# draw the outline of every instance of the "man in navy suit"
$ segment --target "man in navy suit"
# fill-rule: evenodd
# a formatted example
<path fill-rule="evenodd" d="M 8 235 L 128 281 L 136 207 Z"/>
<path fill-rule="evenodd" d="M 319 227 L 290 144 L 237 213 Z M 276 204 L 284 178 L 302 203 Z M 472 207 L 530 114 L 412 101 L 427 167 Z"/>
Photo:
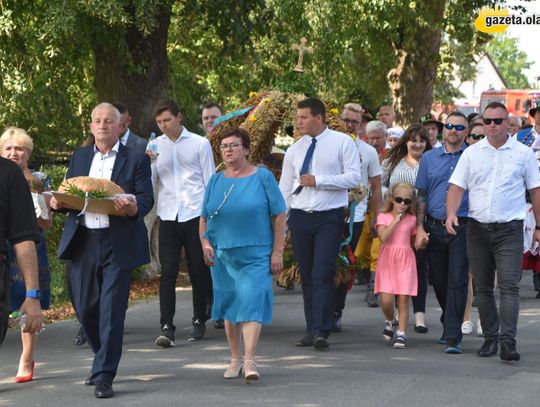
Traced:
<path fill-rule="evenodd" d="M 114 198 L 114 205 L 120 216 L 111 216 L 88 212 L 79 216 L 78 211 L 70 210 L 59 246 L 59 258 L 72 261 L 71 280 L 75 310 L 87 336 L 88 341 L 95 355 L 90 376 L 86 381 L 86 385 L 95 385 L 95 396 L 100 399 L 113 397 L 112 383 L 117 371 L 122 349 L 123 333 L 132 269 L 149 262 L 149 248 L 146 229 L 143 219 L 153 206 L 150 161 L 147 155 L 123 146 L 119 140 L 120 113 L 112 104 L 102 103 L 93 108 L 90 128 L 95 140 L 95 144 L 78 149 L 73 154 L 66 177 L 86 176 L 109 179 L 119 185 L 129 197 Z M 64 205 L 52 198 L 51 205 L 55 210 L 65 209 Z"/>

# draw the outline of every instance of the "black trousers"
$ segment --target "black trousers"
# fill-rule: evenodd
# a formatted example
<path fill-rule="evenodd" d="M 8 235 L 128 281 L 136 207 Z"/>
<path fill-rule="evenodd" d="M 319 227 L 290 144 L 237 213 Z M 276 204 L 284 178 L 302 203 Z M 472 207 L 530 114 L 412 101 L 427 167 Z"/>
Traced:
<path fill-rule="evenodd" d="M 311 335 L 319 335 L 326 338 L 330 335 L 333 314 L 335 307 L 335 288 L 334 281 L 336 261 L 341 241 L 345 220 L 345 213 L 343 208 L 312 213 L 295 209 L 291 210 L 288 222 L 291 233 L 293 248 L 302 280 L 302 287 L 305 317 L 308 331 Z"/>
<path fill-rule="evenodd" d="M 335 311 L 341 315 L 345 306 L 345 302 L 348 290 L 348 283 L 343 283 L 336 287 L 335 300 Z M 349 245 L 352 249 L 354 253 L 354 251 L 358 242 L 363 226 L 364 221 L 360 222 L 355 222 L 353 225 L 352 236 Z M 345 232 L 348 237 L 349 234 L 349 225 L 347 222 Z"/>
<path fill-rule="evenodd" d="M 421 312 L 425 313 L 428 284 L 428 268 L 427 255 L 426 250 L 422 250 L 418 251 L 415 250 L 415 254 L 417 270 L 417 276 L 418 286 L 417 295 L 412 297 L 413 311 L 414 313 Z"/>
<path fill-rule="evenodd" d="M 124 330 L 124 323 L 128 301 L 131 278 L 131 270 L 123 270 L 116 264 L 112 248 L 109 229 L 92 229 L 80 228 L 75 238 L 77 239 L 71 266 L 71 285 L 75 309 L 78 318 L 87 336 L 87 340 L 95 355 L 92 366 L 91 375 L 93 379 L 111 383 L 115 377 L 121 356 Z"/>
<path fill-rule="evenodd" d="M 168 221 L 160 220 L 159 237 L 159 257 L 161 265 L 161 274 L 159 290 L 160 302 L 160 325 L 167 324 L 173 326 L 176 303 L 176 294 L 175 290 L 176 282 L 179 273 L 180 259 L 182 248 L 185 248 L 188 272 L 192 287 L 193 319 L 207 320 L 212 300 L 212 287 L 210 271 L 205 264 L 199 236 L 199 216 L 186 222 Z"/>

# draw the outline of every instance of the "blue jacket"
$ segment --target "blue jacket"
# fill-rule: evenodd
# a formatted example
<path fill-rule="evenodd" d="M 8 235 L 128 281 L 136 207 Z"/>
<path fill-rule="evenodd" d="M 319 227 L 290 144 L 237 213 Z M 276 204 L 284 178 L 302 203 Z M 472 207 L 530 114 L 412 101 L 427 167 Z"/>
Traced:
<path fill-rule="evenodd" d="M 150 158 L 145 154 L 124 146 L 120 143 L 118 152 L 113 169 L 111 180 L 120 186 L 125 192 L 136 196 L 138 213 L 135 217 L 109 216 L 111 242 L 114 256 L 121 269 L 131 270 L 139 266 L 150 262 L 149 246 L 147 232 L 144 222 L 144 217 L 151 209 L 154 203 L 151 179 Z M 80 226 L 80 217 L 76 216 L 79 211 L 70 210 L 59 245 L 58 254 L 60 259 L 72 259 L 72 248 L 76 246 L 77 231 Z M 88 176 L 94 153 L 94 145 L 76 149 L 72 158 L 65 178 L 70 178 L 78 176 Z"/>

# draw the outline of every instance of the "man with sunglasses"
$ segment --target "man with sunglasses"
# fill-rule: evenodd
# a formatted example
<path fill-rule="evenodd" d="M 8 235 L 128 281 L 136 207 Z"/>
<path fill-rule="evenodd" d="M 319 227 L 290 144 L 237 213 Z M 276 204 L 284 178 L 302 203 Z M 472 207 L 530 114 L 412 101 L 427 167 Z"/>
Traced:
<path fill-rule="evenodd" d="M 349 245 L 353 250 L 356 248 L 362 231 L 365 219 L 376 219 L 382 205 L 381 180 L 382 171 L 379 160 L 377 150 L 366 142 L 357 137 L 354 142 L 359 153 L 362 179 L 360 185 L 370 186 L 370 198 L 366 198 L 357 205 L 355 211 L 351 238 Z M 348 132 L 356 135 L 361 124 L 363 116 L 363 108 L 359 104 L 353 103 L 348 103 L 344 105 L 341 117 L 346 123 Z M 336 289 L 336 305 L 332 325 L 332 332 L 340 332 L 342 328 L 341 320 L 347 294 L 349 287 L 349 283 L 342 283 Z M 368 200 L 373 201 L 372 207 L 373 211 L 372 216 L 365 216 L 368 209 Z M 367 273 L 361 276 L 368 282 L 371 273 L 368 268 Z M 349 224 L 346 224 L 347 235 L 350 227 Z M 359 274 L 367 272 L 364 270 L 359 270 Z"/>
<path fill-rule="evenodd" d="M 508 135 L 508 112 L 505 106 L 498 102 L 492 102 L 484 109 L 483 120 L 486 138 L 465 151 L 460 159 L 450 180 L 451 185 L 447 197 L 447 233 L 454 235 L 459 223 L 456 213 L 465 192 L 469 191 L 469 218 L 467 234 L 467 241 L 476 289 L 478 308 L 485 340 L 477 354 L 483 358 L 497 354 L 499 340 L 501 345 L 500 359 L 504 361 L 519 361 L 520 355 L 516 349 L 515 337 L 519 313 L 519 286 L 523 246 L 523 223 L 526 213 L 525 191 L 529 189 L 537 226 L 533 238 L 533 245 L 537 245 L 540 240 L 540 175 L 533 151 Z M 500 294 L 500 309 L 498 312 L 494 294 L 495 272 L 497 277 Z"/>
<path fill-rule="evenodd" d="M 417 249 L 426 249 L 430 276 L 437 299 L 442 311 L 441 319 L 444 329 L 440 342 L 446 345 L 445 352 L 451 354 L 460 354 L 462 337 L 461 326 L 465 310 L 468 290 L 468 269 L 466 239 L 468 208 L 467 195 L 456 211 L 459 221 L 455 235 L 449 235 L 445 227 L 446 217 L 446 195 L 450 178 L 457 163 L 467 146 L 464 142 L 468 132 L 467 118 L 459 110 L 449 114 L 443 129 L 443 137 L 445 141 L 443 147 L 430 150 L 422 156 L 416 180 L 416 187 L 418 191 L 417 220 L 417 233 L 415 243 Z"/>

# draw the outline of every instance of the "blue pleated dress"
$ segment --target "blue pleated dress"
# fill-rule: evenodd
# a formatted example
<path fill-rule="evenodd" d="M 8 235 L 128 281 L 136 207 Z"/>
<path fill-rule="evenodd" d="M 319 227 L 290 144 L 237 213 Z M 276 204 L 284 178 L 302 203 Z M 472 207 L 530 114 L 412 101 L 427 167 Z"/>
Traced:
<path fill-rule="evenodd" d="M 223 172 L 213 175 L 207 188 L 201 216 L 207 219 L 207 231 L 205 236 L 211 243 L 215 252 L 214 264 L 211 268 L 213 292 L 212 320 L 222 319 L 235 323 L 253 321 L 265 324 L 272 323 L 273 294 L 272 289 L 272 275 L 270 269 L 270 259 L 273 243 L 273 235 L 271 217 L 286 211 L 284 200 L 272 173 L 263 168 L 258 168 L 257 172 L 249 176 L 240 178 L 226 178 Z"/>

